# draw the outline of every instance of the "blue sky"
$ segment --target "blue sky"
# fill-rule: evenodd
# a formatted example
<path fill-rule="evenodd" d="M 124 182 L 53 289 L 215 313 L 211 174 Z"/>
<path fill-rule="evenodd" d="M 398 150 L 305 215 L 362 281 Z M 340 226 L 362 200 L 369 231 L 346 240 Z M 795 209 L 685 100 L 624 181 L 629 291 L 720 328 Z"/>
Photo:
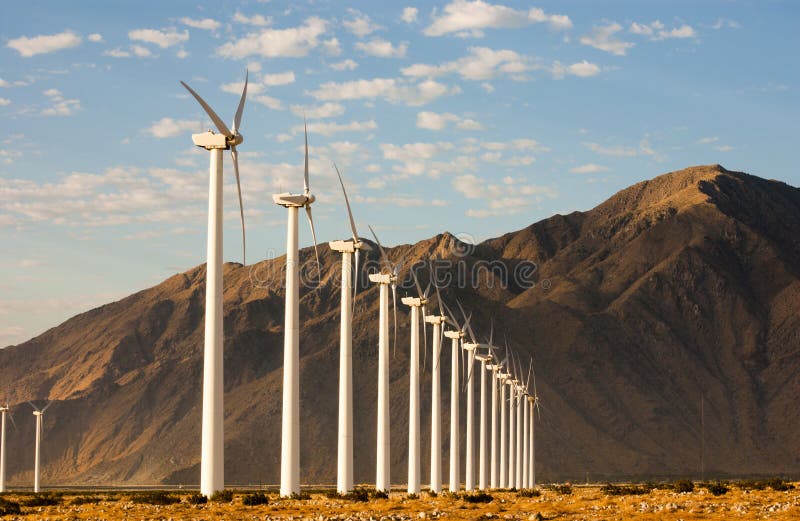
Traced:
<path fill-rule="evenodd" d="M 208 153 L 192 147 L 190 134 L 211 127 L 198 104 L 179 86 L 179 79 L 189 82 L 227 122 L 232 119 L 246 68 L 250 70 L 250 90 L 242 124 L 241 169 L 250 262 L 284 253 L 285 211 L 271 203 L 272 192 L 302 190 L 302 112 L 308 115 L 312 188 L 319 200 L 314 206 L 320 242 L 348 236 L 346 217 L 331 162 L 336 161 L 345 177 L 362 235 L 372 223 L 386 244 L 411 243 L 445 230 L 481 241 L 555 214 L 589 209 L 623 187 L 664 172 L 698 164 L 717 164 L 798 185 L 800 176 L 792 160 L 799 137 L 798 66 L 800 4 L 789 1 L 570 1 L 512 2 L 507 0 L 418 2 L 96 1 L 5 2 L 0 27 L 0 220 L 4 247 L 0 253 L 0 346 L 20 342 L 81 311 L 128 294 L 205 261 Z M 232 167 L 225 157 L 225 260 L 241 261 L 240 231 Z M 310 245 L 311 237 L 303 224 L 300 244 Z"/>

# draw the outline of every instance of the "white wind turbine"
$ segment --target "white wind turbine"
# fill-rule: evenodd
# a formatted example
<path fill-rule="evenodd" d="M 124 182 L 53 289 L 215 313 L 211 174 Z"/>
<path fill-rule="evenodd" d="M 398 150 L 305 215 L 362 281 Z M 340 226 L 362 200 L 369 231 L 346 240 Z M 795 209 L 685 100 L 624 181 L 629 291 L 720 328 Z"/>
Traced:
<path fill-rule="evenodd" d="M 32 403 L 28 402 L 34 409 L 33 414 L 36 418 L 36 431 L 34 473 L 34 493 L 40 493 L 40 447 L 42 435 L 42 423 L 44 412 L 55 402 L 50 402 L 41 410 Z"/>
<path fill-rule="evenodd" d="M 441 492 L 442 477 L 441 472 L 441 393 L 440 370 L 439 366 L 442 346 L 442 337 L 447 333 L 444 329 L 449 320 L 444 310 L 443 301 L 438 286 L 433 282 L 436 292 L 439 309 L 439 315 L 432 314 L 424 317 L 425 322 L 432 324 L 432 356 L 433 354 L 431 381 L 431 401 L 430 476 L 430 489 L 437 494 Z M 434 274 L 431 270 L 431 277 L 434 278 Z"/>
<path fill-rule="evenodd" d="M 500 364 L 502 368 L 497 374 L 497 378 L 500 389 L 500 396 L 499 400 L 500 412 L 500 424 L 499 435 L 500 439 L 499 456 L 499 484 L 500 488 L 508 488 L 508 430 L 507 405 L 506 381 L 509 379 L 510 375 L 507 371 L 506 363 L 508 359 L 508 354 L 504 362 Z"/>
<path fill-rule="evenodd" d="M 466 334 L 466 330 L 469 325 L 470 317 L 464 316 L 465 322 L 463 326 L 458 323 L 454 315 L 442 301 L 448 315 L 456 328 L 455 332 L 450 330 L 444 332 L 444 336 L 451 339 L 451 372 L 450 431 L 450 444 L 449 455 L 450 459 L 449 476 L 449 492 L 458 492 L 460 488 L 460 467 L 459 463 L 460 441 L 459 437 L 460 425 L 459 410 L 460 406 L 459 395 L 459 354 L 462 349 L 461 345 Z"/>
<path fill-rule="evenodd" d="M 224 489 L 224 435 L 223 374 L 223 238 L 223 180 L 222 151 L 230 148 L 239 198 L 242 230 L 243 266 L 246 252 L 244 218 L 236 146 L 244 141 L 239 131 L 246 95 L 248 79 L 247 73 L 243 91 L 234 118 L 232 131 L 201 97 L 185 83 L 180 82 L 200 104 L 221 134 L 209 131 L 191 136 L 195 145 L 210 151 L 210 168 L 208 222 L 205 320 L 203 386 L 202 438 L 201 447 L 201 494 L 210 497 L 215 491 Z"/>
<path fill-rule="evenodd" d="M 352 233 L 352 240 L 329 242 L 330 249 L 342 253 L 341 301 L 340 320 L 340 356 L 339 381 L 338 451 L 337 491 L 343 495 L 353 490 L 353 409 L 352 354 L 352 322 L 355 296 L 358 288 L 359 264 L 359 254 L 360 250 L 371 251 L 370 247 L 359 238 L 346 190 L 338 167 L 334 164 L 343 192 Z M 355 256 L 355 270 L 352 269 L 351 254 Z"/>
<path fill-rule="evenodd" d="M 6 492 L 6 441 L 5 437 L 6 427 L 6 416 L 8 415 L 16 429 L 16 425 L 10 412 L 10 405 L 7 403 L 0 407 L 0 414 L 2 418 L 0 422 L 0 493 Z"/>
<path fill-rule="evenodd" d="M 376 490 L 389 492 L 391 487 L 390 474 L 390 431 L 389 354 L 388 344 L 389 330 L 388 301 L 388 287 L 391 287 L 393 303 L 394 321 L 394 341 L 393 346 L 396 350 L 397 315 L 396 288 L 400 263 L 392 264 L 371 226 L 369 228 L 379 248 L 382 260 L 388 269 L 388 273 L 381 272 L 369 275 L 370 281 L 379 284 L 380 291 L 379 324 L 378 395 L 377 413 L 376 474 Z"/>
<path fill-rule="evenodd" d="M 536 389 L 536 384 L 535 371 L 531 363 L 531 374 L 533 378 L 533 395 L 528 394 L 528 399 L 530 410 L 530 414 L 529 418 L 530 424 L 530 436 L 529 440 L 530 448 L 529 460 L 530 458 L 529 469 L 530 476 L 529 479 L 529 484 L 530 488 L 536 488 L 535 445 L 535 422 L 534 413 L 539 411 L 539 398 Z"/>
<path fill-rule="evenodd" d="M 516 475 L 515 482 L 517 489 L 524 487 L 522 478 L 523 472 L 523 430 L 524 424 L 523 414 L 525 402 L 523 395 L 523 388 L 521 378 L 517 378 L 514 383 L 516 407 L 516 417 L 515 422 L 516 430 L 515 439 L 516 443 L 515 454 L 516 460 L 515 465 Z"/>
<path fill-rule="evenodd" d="M 502 369 L 503 363 L 499 361 L 490 340 L 489 347 L 492 359 L 487 363 L 486 368 L 490 373 L 489 380 L 491 387 L 491 402 L 490 445 L 489 458 L 490 466 L 490 487 L 494 489 L 499 488 L 499 460 L 498 411 L 499 404 L 498 399 L 498 375 Z"/>
<path fill-rule="evenodd" d="M 470 342 L 462 342 L 462 348 L 467 354 L 467 360 L 465 364 L 464 371 L 466 378 L 466 390 L 467 398 L 466 417 L 465 476 L 465 490 L 469 492 L 474 490 L 475 486 L 474 452 L 474 394 L 473 369 L 475 356 L 475 352 L 479 345 L 476 340 L 468 319 L 461 304 L 457 301 L 460 309 L 465 320 L 467 331 L 470 337 Z"/>
<path fill-rule="evenodd" d="M 508 464 L 507 471 L 508 475 L 507 486 L 511 489 L 517 488 L 516 477 L 516 450 L 515 437 L 516 431 L 515 427 L 516 419 L 516 379 L 513 366 L 509 375 L 505 382 L 508 387 Z"/>
<path fill-rule="evenodd" d="M 486 383 L 487 365 L 491 364 L 492 357 L 487 348 L 487 353 L 476 354 L 475 357 L 480 363 L 480 397 L 479 420 L 479 469 L 478 488 L 484 490 L 488 488 L 488 456 L 487 451 L 488 447 L 487 428 L 487 394 Z M 486 348 L 486 344 L 480 344 L 479 348 Z"/>
<path fill-rule="evenodd" d="M 310 206 L 315 200 L 314 194 L 310 194 L 307 128 L 304 128 L 305 142 L 304 181 L 304 191 L 301 195 L 288 192 L 273 195 L 273 202 L 288 209 L 287 239 L 284 344 L 281 455 L 281 473 L 280 496 L 287 497 L 300 492 L 300 472 L 299 459 L 300 454 L 299 431 L 299 258 L 298 235 L 298 208 L 305 208 L 311 230 L 319 275 L 321 277 L 315 230 Z"/>
<path fill-rule="evenodd" d="M 427 303 L 427 294 L 429 287 L 423 293 L 412 267 L 411 271 L 418 293 L 418 297 L 404 297 L 400 301 L 411 308 L 410 354 L 409 385 L 409 431 L 408 454 L 408 479 L 407 490 L 409 494 L 419 494 L 421 486 L 420 463 L 420 410 L 419 357 L 419 336 L 420 308 L 422 308 L 422 316 L 426 315 L 424 307 Z M 426 337 L 423 320 L 423 339 Z"/>

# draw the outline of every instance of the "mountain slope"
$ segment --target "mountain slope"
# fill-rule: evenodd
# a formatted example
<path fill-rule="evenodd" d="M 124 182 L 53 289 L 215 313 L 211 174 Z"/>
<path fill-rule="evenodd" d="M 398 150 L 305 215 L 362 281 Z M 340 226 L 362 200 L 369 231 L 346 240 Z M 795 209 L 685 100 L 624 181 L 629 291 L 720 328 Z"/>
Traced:
<path fill-rule="evenodd" d="M 457 298 L 476 313 L 473 322 L 485 333 L 493 316 L 496 339 L 502 330 L 526 366 L 528 354 L 535 357 L 538 389 L 544 405 L 537 431 L 537 468 L 540 479 L 691 475 L 700 470 L 701 423 L 700 404 L 704 396 L 705 469 L 725 474 L 800 473 L 800 435 L 795 397 L 800 393 L 800 316 L 800 189 L 728 170 L 715 165 L 676 171 L 624 189 L 591 211 L 558 215 L 471 248 L 446 233 L 418 243 L 388 249 L 390 257 L 412 263 L 432 256 L 449 260 L 454 283 L 442 293 L 450 303 Z M 205 268 L 200 266 L 121 300 L 77 316 L 23 344 L 0 350 L 0 380 L 12 383 L 10 402 L 55 399 L 45 418 L 44 478 L 47 483 L 198 483 Z M 279 480 L 283 294 L 282 257 L 250 266 L 225 264 L 225 319 L 226 481 L 230 483 L 275 483 Z M 322 287 L 310 282 L 301 290 L 301 470 L 303 482 L 335 482 L 338 351 L 338 255 L 321 246 Z M 377 287 L 361 287 L 354 324 L 356 481 L 374 480 L 377 353 Z M 408 317 L 400 306 L 397 355 L 391 361 L 392 474 L 394 483 L 406 480 Z M 32 480 L 33 416 L 18 412 L 19 432 L 9 434 L 11 483 Z M 423 376 L 423 474 L 428 469 L 430 369 Z M 448 463 L 449 393 L 443 392 L 443 462 Z M 447 389 L 451 369 L 446 349 L 441 361 L 443 388 Z M 314 250 L 305 249 L 300 258 L 311 268 Z M 503 267 L 514 277 L 503 287 Z M 366 264 L 377 265 L 374 251 Z"/>

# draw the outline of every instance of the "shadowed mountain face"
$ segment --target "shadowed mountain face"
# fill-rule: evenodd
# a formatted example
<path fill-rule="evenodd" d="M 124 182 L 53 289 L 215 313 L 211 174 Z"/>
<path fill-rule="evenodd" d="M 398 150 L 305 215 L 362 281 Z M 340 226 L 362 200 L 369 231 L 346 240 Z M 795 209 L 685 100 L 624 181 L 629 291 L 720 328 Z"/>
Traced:
<path fill-rule="evenodd" d="M 410 263 L 436 256 L 451 262 L 436 271 L 453 279 L 442 296 L 475 312 L 472 322 L 479 336 L 487 335 L 493 317 L 495 344 L 505 336 L 527 370 L 529 355 L 534 355 L 538 392 L 544 405 L 536 427 L 538 480 L 699 475 L 704 430 L 706 472 L 719 474 L 800 473 L 800 378 L 800 189 L 710 165 L 666 174 L 623 190 L 591 211 L 555 216 L 472 248 L 446 233 L 421 242 L 388 249 L 389 257 Z M 205 267 L 201 266 L 117 302 L 83 313 L 23 344 L 0 350 L 0 379 L 8 389 L 19 430 L 7 431 L 10 484 L 32 482 L 34 423 L 27 400 L 56 401 L 44 417 L 43 478 L 45 484 L 199 483 L 201 396 Z M 283 257 L 249 266 L 225 264 L 225 387 L 226 483 L 275 483 L 279 481 L 283 318 Z M 304 483 L 335 483 L 336 463 L 340 258 L 322 245 L 322 286 L 310 283 L 301 292 L 301 476 Z M 354 323 L 355 481 L 374 482 L 378 293 L 363 274 Z M 408 309 L 400 304 L 397 351 L 391 362 L 392 482 L 405 483 L 408 410 Z M 442 357 L 442 468 L 448 465 L 450 344 L 445 342 Z M 431 353 L 422 380 L 422 471 L 426 482 L 429 459 Z M 300 258 L 311 261 L 314 249 L 304 249 Z M 374 269 L 378 255 L 367 255 Z"/>

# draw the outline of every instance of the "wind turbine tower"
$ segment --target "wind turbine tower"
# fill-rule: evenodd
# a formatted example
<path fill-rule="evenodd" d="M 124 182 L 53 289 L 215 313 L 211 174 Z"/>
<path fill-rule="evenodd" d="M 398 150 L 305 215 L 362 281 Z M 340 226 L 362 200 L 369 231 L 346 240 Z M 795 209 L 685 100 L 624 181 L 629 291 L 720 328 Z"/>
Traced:
<path fill-rule="evenodd" d="M 9 406 L 7 402 L 4 406 L 0 406 L 0 414 L 1 418 L 0 423 L 0 493 L 6 492 L 6 441 L 5 437 L 6 427 L 6 417 L 8 414 L 11 419 Z"/>
<path fill-rule="evenodd" d="M 245 263 L 245 230 L 237 152 L 236 147 L 244 141 L 239 131 L 246 95 L 248 78 L 246 74 L 243 91 L 234 118 L 232 131 L 201 97 L 185 83 L 181 83 L 199 103 L 219 130 L 219 135 L 211 131 L 191 136 L 195 145 L 210 152 L 207 253 L 203 385 L 203 398 L 201 446 L 201 494 L 210 497 L 215 491 L 224 489 L 224 430 L 223 379 L 223 250 L 223 178 L 222 151 L 230 149 L 237 185 L 242 226 L 243 264 Z"/>
<path fill-rule="evenodd" d="M 316 200 L 309 187 L 308 148 L 307 129 L 305 135 L 304 194 L 281 193 L 273 195 L 273 202 L 288 209 L 286 270 L 283 382 L 281 454 L 281 472 L 280 495 L 286 497 L 300 493 L 299 460 L 300 447 L 299 438 L 299 258 L 298 235 L 298 209 L 305 208 L 311 229 L 318 269 L 320 271 L 316 237 L 310 205 Z"/>
<path fill-rule="evenodd" d="M 42 432 L 42 422 L 45 411 L 51 406 L 53 402 L 48 404 L 41 410 L 32 403 L 29 402 L 34 409 L 33 414 L 36 418 L 35 450 L 34 475 L 34 493 L 40 493 L 40 451 Z"/>
<path fill-rule="evenodd" d="M 435 286 L 440 311 L 438 315 L 433 314 L 423 317 L 426 322 L 432 324 L 432 352 L 433 356 L 431 378 L 431 418 L 430 459 L 430 489 L 437 494 L 441 492 L 441 394 L 440 369 L 439 365 L 441 356 L 443 329 L 447 322 L 447 316 L 444 311 L 438 286 Z"/>

